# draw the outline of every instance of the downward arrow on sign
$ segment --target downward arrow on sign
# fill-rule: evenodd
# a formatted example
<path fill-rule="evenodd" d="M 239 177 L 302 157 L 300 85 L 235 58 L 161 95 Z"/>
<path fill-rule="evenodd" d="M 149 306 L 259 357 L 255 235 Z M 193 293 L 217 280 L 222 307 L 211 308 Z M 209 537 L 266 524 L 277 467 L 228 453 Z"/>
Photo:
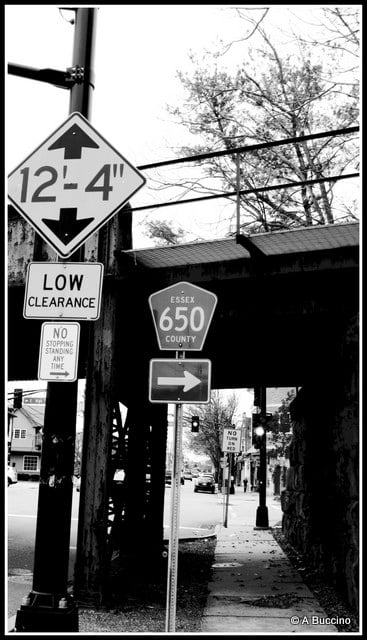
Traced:
<path fill-rule="evenodd" d="M 62 242 L 66 245 L 70 242 L 92 222 L 94 221 L 94 218 L 89 218 L 77 220 L 77 208 L 61 208 L 60 213 L 59 220 L 54 220 L 43 218 L 42 221 L 59 239 Z"/>
<path fill-rule="evenodd" d="M 179 386 L 183 385 L 184 386 L 183 390 L 184 392 L 188 391 L 196 386 L 201 383 L 201 380 L 189 372 L 184 370 L 183 377 L 158 377 L 157 382 L 158 386 Z"/>

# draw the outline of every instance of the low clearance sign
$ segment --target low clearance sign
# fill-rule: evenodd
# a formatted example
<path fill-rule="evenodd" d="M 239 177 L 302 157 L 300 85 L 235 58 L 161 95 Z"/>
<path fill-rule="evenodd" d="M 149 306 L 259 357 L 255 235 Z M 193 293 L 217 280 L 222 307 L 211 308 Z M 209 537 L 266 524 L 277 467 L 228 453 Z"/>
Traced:
<path fill-rule="evenodd" d="M 101 297 L 103 277 L 103 263 L 63 263 L 31 262 L 28 267 L 23 313 L 25 318 L 42 319 L 64 319 L 87 320 L 98 320 L 100 313 Z"/>

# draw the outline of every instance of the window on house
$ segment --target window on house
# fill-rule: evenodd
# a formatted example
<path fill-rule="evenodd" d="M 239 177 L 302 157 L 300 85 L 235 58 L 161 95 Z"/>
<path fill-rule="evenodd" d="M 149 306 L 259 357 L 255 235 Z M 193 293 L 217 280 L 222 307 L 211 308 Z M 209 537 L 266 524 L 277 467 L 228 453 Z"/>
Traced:
<path fill-rule="evenodd" d="M 25 429 L 15 429 L 14 432 L 13 437 L 16 439 L 25 439 L 27 436 L 27 430 Z"/>
<path fill-rule="evenodd" d="M 26 471 L 37 471 L 38 469 L 38 457 L 36 456 L 24 456 L 23 461 L 23 470 Z"/>

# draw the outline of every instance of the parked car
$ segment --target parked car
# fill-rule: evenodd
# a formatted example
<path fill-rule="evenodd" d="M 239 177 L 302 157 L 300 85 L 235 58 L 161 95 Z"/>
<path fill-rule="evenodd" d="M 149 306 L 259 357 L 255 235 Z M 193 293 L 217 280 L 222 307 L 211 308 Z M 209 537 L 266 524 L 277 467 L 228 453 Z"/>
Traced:
<path fill-rule="evenodd" d="M 192 480 L 192 473 L 191 471 L 186 469 L 183 474 L 184 475 L 184 479 L 187 480 L 193 481 Z"/>
<path fill-rule="evenodd" d="M 17 471 L 15 467 L 8 465 L 7 471 L 8 481 L 8 486 L 9 486 L 18 482 L 17 473 Z"/>
<path fill-rule="evenodd" d="M 192 476 L 193 478 L 197 478 L 199 475 L 199 471 L 197 469 L 193 469 L 195 470 L 192 470 Z"/>
<path fill-rule="evenodd" d="M 195 480 L 194 488 L 194 492 L 205 491 L 212 492 L 214 495 L 215 491 L 215 484 L 214 475 L 207 473 L 201 473 Z"/>

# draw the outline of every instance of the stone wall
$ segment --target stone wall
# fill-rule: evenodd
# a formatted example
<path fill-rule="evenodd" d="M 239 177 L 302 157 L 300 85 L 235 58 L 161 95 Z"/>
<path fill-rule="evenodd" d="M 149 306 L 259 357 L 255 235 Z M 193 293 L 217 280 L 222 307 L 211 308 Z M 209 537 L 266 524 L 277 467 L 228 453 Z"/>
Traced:
<path fill-rule="evenodd" d="M 293 439 L 290 452 L 290 467 L 288 473 L 286 490 L 282 493 L 283 523 L 284 533 L 291 544 L 310 559 L 315 567 L 328 576 L 353 608 L 358 610 L 359 562 L 359 535 L 358 531 L 359 509 L 359 421 L 358 398 L 358 319 L 354 318 L 349 323 L 340 345 L 330 357 L 323 371 L 315 371 L 315 378 L 302 388 L 290 407 L 293 424 Z"/>

